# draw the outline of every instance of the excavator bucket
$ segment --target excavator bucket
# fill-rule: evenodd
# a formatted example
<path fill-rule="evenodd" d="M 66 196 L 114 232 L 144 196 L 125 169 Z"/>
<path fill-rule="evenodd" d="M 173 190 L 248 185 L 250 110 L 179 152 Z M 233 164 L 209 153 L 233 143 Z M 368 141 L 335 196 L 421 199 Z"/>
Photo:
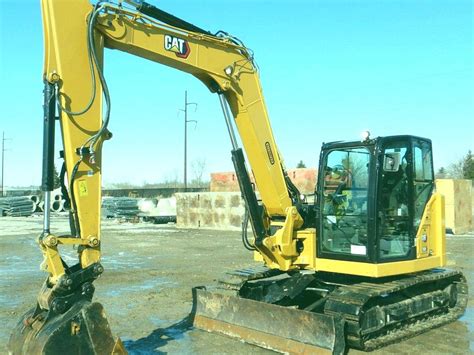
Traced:
<path fill-rule="evenodd" d="M 344 322 L 342 318 L 334 317 L 247 299 L 228 294 L 221 290 L 208 290 L 203 287 L 193 288 L 193 306 L 192 315 L 193 325 L 197 328 L 211 332 L 221 333 L 258 346 L 280 352 L 294 354 L 343 354 L 345 349 L 344 328 Z"/>
<path fill-rule="evenodd" d="M 87 301 L 82 301 L 75 304 L 66 312 L 49 317 L 47 312 L 37 313 L 35 307 L 25 314 L 14 330 L 8 346 L 10 354 L 16 355 L 31 354 L 92 354 L 96 355 L 109 354 L 121 355 L 127 353 L 120 340 L 114 340 L 103 308 L 100 303 L 91 303 Z"/>

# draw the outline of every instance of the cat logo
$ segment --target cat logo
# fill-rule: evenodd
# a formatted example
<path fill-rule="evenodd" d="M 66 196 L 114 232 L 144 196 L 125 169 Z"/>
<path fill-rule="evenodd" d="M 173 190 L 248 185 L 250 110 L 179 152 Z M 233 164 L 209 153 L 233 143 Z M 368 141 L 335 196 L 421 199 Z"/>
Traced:
<path fill-rule="evenodd" d="M 168 35 L 164 35 L 164 46 L 165 50 L 170 51 L 175 53 L 177 57 L 181 58 L 186 59 L 190 53 L 190 48 L 188 43 L 186 40 L 176 37 Z"/>

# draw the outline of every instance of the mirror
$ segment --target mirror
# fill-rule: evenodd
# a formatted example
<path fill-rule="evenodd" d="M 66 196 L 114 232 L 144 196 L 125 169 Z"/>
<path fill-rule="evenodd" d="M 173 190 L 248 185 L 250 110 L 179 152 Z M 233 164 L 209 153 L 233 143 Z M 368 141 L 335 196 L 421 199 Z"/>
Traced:
<path fill-rule="evenodd" d="M 400 164 L 400 152 L 389 152 L 391 153 L 386 153 L 384 156 L 383 170 L 386 172 L 396 172 L 399 170 Z"/>

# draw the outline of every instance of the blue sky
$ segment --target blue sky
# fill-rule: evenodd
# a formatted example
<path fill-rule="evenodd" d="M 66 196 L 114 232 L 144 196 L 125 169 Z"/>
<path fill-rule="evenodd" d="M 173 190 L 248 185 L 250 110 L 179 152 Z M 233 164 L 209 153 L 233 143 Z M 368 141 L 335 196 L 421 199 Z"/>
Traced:
<path fill-rule="evenodd" d="M 367 129 L 375 136 L 398 134 L 415 134 L 433 139 L 435 167 L 446 166 L 462 157 L 474 144 L 472 2 L 467 0 L 400 1 L 396 0 L 254 1 L 192 1 L 150 0 L 157 6 L 212 32 L 222 29 L 238 37 L 254 51 L 276 140 L 288 168 L 295 167 L 300 159 L 308 166 L 316 166 L 321 142 L 358 139 L 361 131 Z M 189 125 L 188 177 L 193 178 L 192 161 L 206 159 L 206 173 L 232 170 L 229 140 L 217 98 L 193 77 L 169 68 L 116 51 L 106 50 L 105 71 L 112 97 L 111 130 L 115 137 L 104 146 L 104 183 L 125 182 L 139 183 L 183 179 L 183 115 L 178 116 L 178 109 L 182 108 L 186 89 L 190 101 L 198 103 L 197 112 L 191 111 L 189 118 L 199 121 L 197 126 Z M 0 0 L 0 131 L 6 131 L 7 138 L 5 185 L 39 185 L 41 176 L 42 121 L 42 76 L 43 44 L 39 1 Z"/>

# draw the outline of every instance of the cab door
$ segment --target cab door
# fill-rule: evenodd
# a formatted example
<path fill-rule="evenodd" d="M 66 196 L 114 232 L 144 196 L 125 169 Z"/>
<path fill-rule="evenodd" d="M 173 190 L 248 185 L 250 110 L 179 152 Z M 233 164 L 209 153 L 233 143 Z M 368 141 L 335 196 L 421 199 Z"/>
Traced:
<path fill-rule="evenodd" d="M 378 161 L 378 180 L 376 210 L 378 262 L 384 262 L 416 259 L 416 252 L 415 237 L 426 205 L 432 193 L 433 187 L 433 174 L 431 144 L 430 140 L 409 136 L 400 136 L 396 137 L 388 137 L 380 142 Z"/>
<path fill-rule="evenodd" d="M 331 259 L 368 262 L 372 260 L 372 247 L 373 243 L 370 223 L 372 187 L 370 171 L 371 167 L 372 147 L 362 145 L 358 146 L 336 145 L 332 148 L 324 151 L 321 162 L 319 180 L 318 204 L 319 208 L 318 229 L 318 257 Z"/>

